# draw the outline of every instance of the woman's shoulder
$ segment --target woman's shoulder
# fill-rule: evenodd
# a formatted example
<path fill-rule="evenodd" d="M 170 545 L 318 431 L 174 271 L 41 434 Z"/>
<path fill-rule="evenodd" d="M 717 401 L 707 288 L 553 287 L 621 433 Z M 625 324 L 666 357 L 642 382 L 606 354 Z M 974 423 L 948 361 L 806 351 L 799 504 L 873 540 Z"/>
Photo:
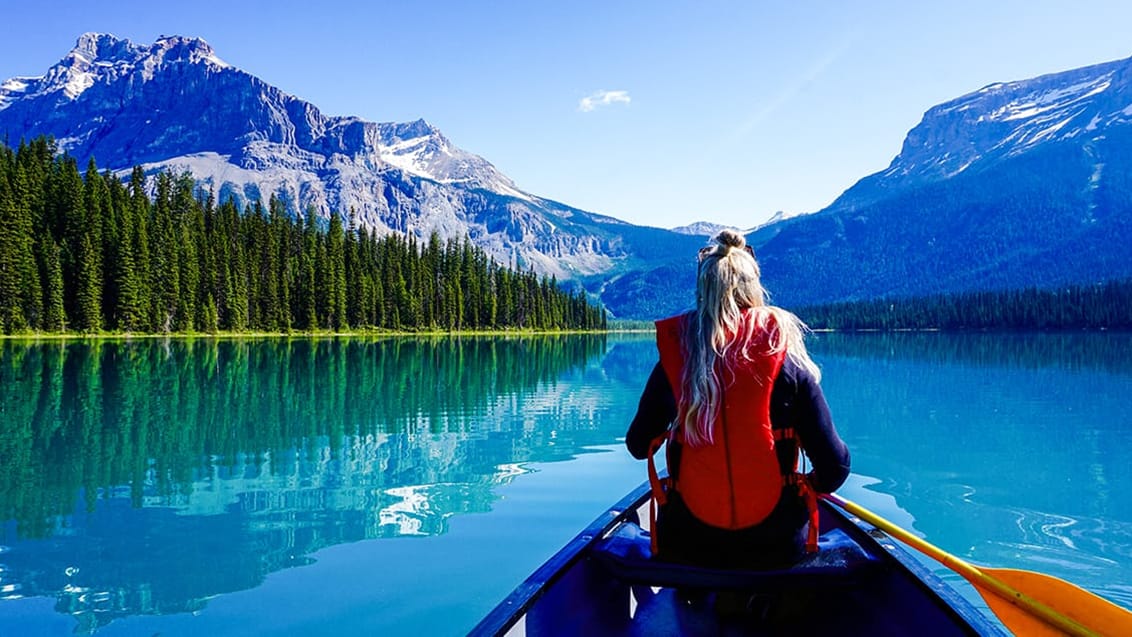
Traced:
<path fill-rule="evenodd" d="M 790 355 L 784 357 L 780 373 L 780 378 L 794 388 L 810 385 L 818 385 L 817 381 L 812 372 L 798 362 Z"/>

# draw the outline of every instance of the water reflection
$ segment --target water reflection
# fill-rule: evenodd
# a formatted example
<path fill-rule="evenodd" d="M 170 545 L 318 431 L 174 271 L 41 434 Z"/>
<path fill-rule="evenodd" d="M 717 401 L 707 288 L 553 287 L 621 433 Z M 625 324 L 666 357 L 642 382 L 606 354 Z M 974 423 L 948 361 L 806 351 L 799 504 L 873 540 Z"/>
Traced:
<path fill-rule="evenodd" d="M 657 353 L 651 335 L 632 337 L 575 336 L 558 338 L 202 340 L 27 344 L 0 341 L 0 624 L 27 613 L 33 597 L 45 598 L 83 633 L 129 614 L 105 633 L 239 634 L 269 607 L 280 627 L 308 618 L 282 605 L 266 578 L 273 573 L 300 588 L 362 581 L 353 602 L 327 617 L 327 633 L 462 633 L 537 564 L 623 492 L 589 474 L 601 449 L 625 454 L 618 445 Z M 1132 485 L 1132 337 L 1120 334 L 929 334 L 853 335 L 819 334 L 811 342 L 839 428 L 853 451 L 855 477 L 846 496 L 892 503 L 878 511 L 925 534 L 930 541 L 979 563 L 1049 571 L 1132 607 L 1132 503 L 1124 494 Z M 644 479 L 644 467 L 625 456 L 610 473 L 621 486 Z M 374 564 L 363 579 L 328 564 L 336 553 L 340 562 Z M 491 565 L 518 561 L 530 566 L 494 579 Z M 514 480 L 538 462 L 555 462 L 555 469 Z M 426 581 L 445 581 L 448 598 L 435 600 Z M 876 476 L 879 481 L 860 487 L 861 476 Z M 208 631 L 186 621 L 211 620 Z M 519 499 L 495 500 L 508 490 Z"/>
<path fill-rule="evenodd" d="M 306 556 L 326 546 L 369 538 L 444 534 L 451 515 L 490 510 L 493 486 L 512 479 L 525 463 L 567 459 L 593 445 L 608 445 L 622 432 L 623 420 L 611 428 L 596 424 L 604 405 L 599 390 L 572 387 L 569 377 L 606 373 L 593 365 L 607 349 L 603 336 L 443 339 L 197 340 L 48 344 L 0 343 L 0 457 L 4 475 L 0 483 L 0 540 L 0 590 L 5 597 L 55 596 L 58 610 L 77 616 L 83 633 L 124 614 L 192 612 L 211 596 L 257 586 L 269 572 L 307 562 Z"/>
<path fill-rule="evenodd" d="M 1132 592 L 1119 583 L 1132 581 L 1132 499 L 1125 494 L 1132 485 L 1132 402 L 1132 335 L 1095 333 L 1053 334 L 921 334 L 819 335 L 812 346 L 825 372 L 824 384 L 841 431 L 853 451 L 854 472 L 881 478 L 871 489 L 889 494 L 915 518 L 915 528 L 948 549 L 979 563 L 1042 570 L 1097 590 L 1132 607 Z"/>

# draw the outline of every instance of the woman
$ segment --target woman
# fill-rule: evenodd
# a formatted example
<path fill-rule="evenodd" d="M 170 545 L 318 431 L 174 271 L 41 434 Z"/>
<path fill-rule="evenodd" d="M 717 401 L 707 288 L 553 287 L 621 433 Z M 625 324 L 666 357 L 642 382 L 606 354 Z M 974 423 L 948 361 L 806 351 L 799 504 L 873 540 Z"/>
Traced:
<path fill-rule="evenodd" d="M 668 482 L 654 482 L 654 496 L 661 505 L 654 528 L 654 548 L 662 559 L 712 567 L 774 567 L 795 561 L 811 542 L 816 547 L 816 524 L 809 534 L 811 513 L 816 516 L 814 493 L 833 492 L 849 475 L 849 452 L 837 433 L 819 383 L 820 373 L 803 344 L 804 325 L 788 311 L 767 305 L 756 260 L 741 234 L 725 229 L 699 255 L 696 308 L 690 312 L 656 322 L 660 359 L 648 380 L 625 442 L 633 457 L 650 460 L 662 442 L 668 442 Z M 797 473 L 798 450 L 802 449 L 814 467 L 806 474 Z"/>

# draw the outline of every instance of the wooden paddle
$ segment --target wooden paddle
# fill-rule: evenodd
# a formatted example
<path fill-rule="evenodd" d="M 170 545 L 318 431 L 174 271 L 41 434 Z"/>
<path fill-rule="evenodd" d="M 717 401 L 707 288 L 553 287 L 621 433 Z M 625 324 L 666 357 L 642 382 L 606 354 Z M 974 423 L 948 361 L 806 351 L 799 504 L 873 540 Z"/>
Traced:
<path fill-rule="evenodd" d="M 1006 627 L 1017 635 L 1052 635 L 1107 636 L 1132 635 L 1132 612 L 1068 582 L 1049 575 L 1024 570 L 976 567 L 956 556 L 950 554 L 862 507 L 833 494 L 822 494 L 823 498 L 955 571 L 971 583 Z"/>

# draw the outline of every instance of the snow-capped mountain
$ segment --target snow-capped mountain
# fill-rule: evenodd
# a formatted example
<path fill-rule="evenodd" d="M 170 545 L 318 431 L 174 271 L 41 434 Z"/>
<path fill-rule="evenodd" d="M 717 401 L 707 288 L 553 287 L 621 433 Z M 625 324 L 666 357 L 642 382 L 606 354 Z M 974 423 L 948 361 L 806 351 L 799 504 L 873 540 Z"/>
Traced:
<path fill-rule="evenodd" d="M 243 202 L 276 195 L 297 214 L 353 213 L 358 223 L 378 231 L 469 238 L 499 261 L 582 282 L 619 317 L 653 318 L 686 308 L 693 301 L 691 260 L 708 227 L 697 224 L 674 231 L 637 226 L 539 197 L 521 189 L 484 159 L 460 149 L 427 122 L 381 123 L 324 115 L 315 107 L 223 61 L 204 40 L 169 36 L 143 46 L 105 34 L 86 34 L 66 57 L 40 77 L 9 79 L 0 86 L 0 133 L 12 141 L 47 134 L 82 162 L 93 155 L 102 168 L 190 171 L 202 185 Z M 749 231 L 775 302 L 784 305 L 995 288 L 1040 287 L 1132 277 L 1132 135 L 1132 59 L 1128 59 L 1024 80 L 994 84 L 929 109 L 887 169 L 863 178 L 821 212 L 774 219 Z"/>
<path fill-rule="evenodd" d="M 791 212 L 789 213 L 781 210 L 774 213 L 770 218 L 747 231 L 747 233 L 752 233 L 766 227 L 772 226 L 786 220 L 805 214 L 801 212 Z"/>
<path fill-rule="evenodd" d="M 733 227 L 708 221 L 698 221 L 693 223 L 672 228 L 670 231 L 685 234 L 710 237 L 725 229 L 738 229 Z M 757 231 L 762 228 L 770 226 L 805 213 L 794 212 L 790 213 L 779 210 L 766 220 L 754 226 L 740 231 L 744 234 L 749 234 Z"/>
<path fill-rule="evenodd" d="M 1046 288 L 1132 277 L 1132 132 L 1132 58 L 1024 80 L 994 84 L 929 109 L 886 170 L 864 177 L 824 210 L 759 226 L 748 237 L 760 260 L 765 281 L 774 301 L 787 306 L 881 297 L 904 297 L 985 289 Z M 630 305 L 660 316 L 680 308 L 666 299 L 684 299 L 693 279 L 681 269 L 663 266 L 649 271 L 625 274 L 606 286 L 602 298 L 614 306 Z M 643 299 L 641 290 L 657 290 L 656 299 Z"/>
<path fill-rule="evenodd" d="M 1111 128 L 1122 129 L 1132 123 L 1132 62 L 1131 58 L 1020 81 L 995 83 L 929 109 L 920 123 L 908 133 L 901 151 L 886 169 L 862 180 L 842 196 L 832 207 L 861 204 L 897 190 L 953 178 L 965 172 L 975 172 L 1059 143 L 1069 143 L 1083 146 L 1103 140 Z"/>
<path fill-rule="evenodd" d="M 707 221 L 699 221 L 689 224 L 671 228 L 672 232 L 702 237 L 710 237 L 724 229 L 730 228 L 730 226 L 723 225 Z"/>
<path fill-rule="evenodd" d="M 583 211 L 524 192 L 485 159 L 456 147 L 437 129 L 422 120 L 406 123 L 371 123 L 355 117 L 326 116 L 313 105 L 287 93 L 222 60 L 204 40 L 174 35 L 143 46 L 111 35 L 89 33 L 80 37 L 74 49 L 41 77 L 12 78 L 0 85 L 0 133 L 15 141 L 40 135 L 53 135 L 61 148 L 84 163 L 92 155 L 101 167 L 124 172 L 139 164 L 150 174 L 160 170 L 187 171 L 222 200 L 231 196 L 241 204 L 274 196 L 283 200 L 295 214 L 354 214 L 357 223 L 380 232 L 400 231 L 426 238 L 435 230 L 444 238 L 468 237 L 499 261 L 570 279 L 663 261 L 673 241 L 682 246 L 687 238 L 659 229 L 639 229 L 612 218 Z"/>
<path fill-rule="evenodd" d="M 899 154 L 885 170 L 862 179 L 822 212 L 777 224 L 753 235 L 773 290 L 793 304 L 888 296 L 909 296 L 962 291 L 1085 284 L 1132 276 L 1132 242 L 1125 240 L 1132 229 L 1132 58 L 1020 81 L 995 84 L 929 109 L 908 135 Z"/>

